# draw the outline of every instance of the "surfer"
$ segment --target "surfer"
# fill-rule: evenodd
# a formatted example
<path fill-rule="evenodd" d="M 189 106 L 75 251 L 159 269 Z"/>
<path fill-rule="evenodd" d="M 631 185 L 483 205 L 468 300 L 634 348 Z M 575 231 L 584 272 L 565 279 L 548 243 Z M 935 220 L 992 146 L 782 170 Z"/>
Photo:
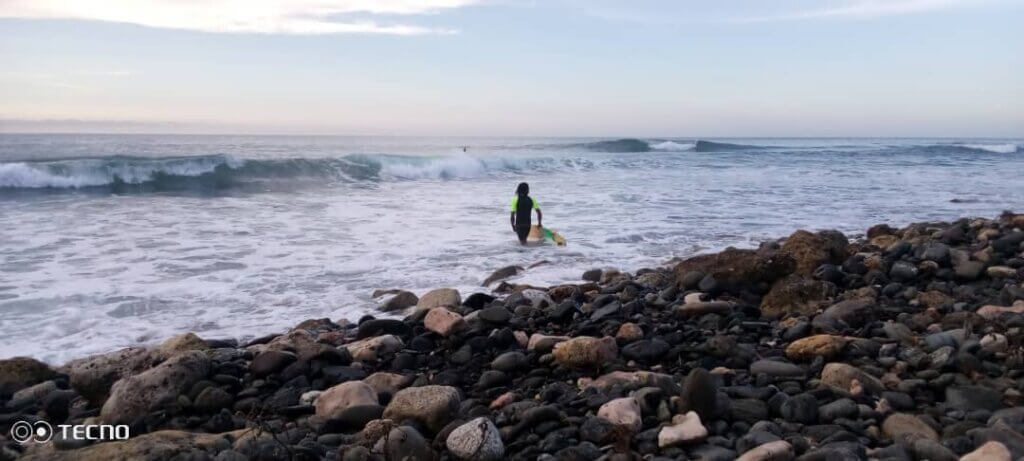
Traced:
<path fill-rule="evenodd" d="M 525 245 L 526 241 L 531 229 L 531 215 L 532 210 L 536 210 L 538 219 L 538 226 L 542 226 L 542 213 L 536 201 L 529 196 L 529 187 L 527 183 L 523 182 L 518 185 L 516 191 L 516 195 L 511 202 L 511 212 L 510 219 L 513 230 L 517 235 L 521 244 Z"/>

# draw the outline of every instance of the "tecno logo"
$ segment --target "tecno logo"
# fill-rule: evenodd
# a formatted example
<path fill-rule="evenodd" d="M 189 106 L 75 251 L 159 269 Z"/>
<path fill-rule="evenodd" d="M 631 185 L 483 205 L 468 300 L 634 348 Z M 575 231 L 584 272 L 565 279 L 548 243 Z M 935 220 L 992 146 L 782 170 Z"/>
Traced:
<path fill-rule="evenodd" d="M 53 429 L 51 425 L 44 421 L 39 421 L 33 424 L 27 421 L 17 421 L 12 425 L 10 434 L 13 441 L 23 444 L 33 441 L 40 443 L 48 442 L 53 437 Z"/>
<path fill-rule="evenodd" d="M 56 427 L 64 440 L 127 440 L 130 436 L 129 426 L 125 425 L 71 425 L 63 424 Z M 27 421 L 17 421 L 12 425 L 10 434 L 13 441 L 23 444 L 31 442 L 40 443 L 50 442 L 54 435 L 54 428 L 49 423 L 42 421 L 31 423 Z"/>

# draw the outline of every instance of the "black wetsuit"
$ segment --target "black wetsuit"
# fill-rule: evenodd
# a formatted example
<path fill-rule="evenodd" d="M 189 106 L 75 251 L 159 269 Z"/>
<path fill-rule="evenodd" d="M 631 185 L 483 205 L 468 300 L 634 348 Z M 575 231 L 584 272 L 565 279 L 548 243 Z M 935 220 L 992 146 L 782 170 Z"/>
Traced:
<path fill-rule="evenodd" d="M 532 223 L 531 220 L 531 216 L 534 205 L 533 199 L 528 196 L 520 196 L 516 206 L 515 214 L 516 232 L 520 241 L 525 241 L 530 233 Z"/>

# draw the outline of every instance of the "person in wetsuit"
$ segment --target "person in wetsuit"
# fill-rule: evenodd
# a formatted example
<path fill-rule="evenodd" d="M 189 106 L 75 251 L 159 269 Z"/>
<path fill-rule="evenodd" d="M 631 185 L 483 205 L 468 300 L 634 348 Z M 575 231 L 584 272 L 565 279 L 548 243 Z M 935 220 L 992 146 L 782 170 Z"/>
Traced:
<path fill-rule="evenodd" d="M 523 182 L 518 185 L 516 192 L 516 196 L 512 199 L 510 220 L 513 230 L 517 235 L 521 244 L 525 246 L 531 227 L 531 218 L 532 210 L 536 210 L 538 218 L 538 226 L 542 226 L 542 213 L 536 201 L 529 196 L 529 187 L 527 183 Z"/>

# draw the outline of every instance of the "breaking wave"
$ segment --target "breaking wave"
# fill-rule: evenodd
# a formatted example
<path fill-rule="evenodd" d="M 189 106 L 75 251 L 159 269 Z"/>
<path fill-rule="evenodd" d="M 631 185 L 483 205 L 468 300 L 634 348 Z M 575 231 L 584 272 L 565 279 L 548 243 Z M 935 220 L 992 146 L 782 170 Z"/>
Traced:
<path fill-rule="evenodd" d="M 1020 150 L 1020 146 L 1010 143 L 1003 144 L 965 144 L 959 145 L 964 148 L 981 151 L 1005 154 L 1015 153 Z"/>
<path fill-rule="evenodd" d="M 613 140 L 605 140 L 573 145 L 575 147 L 582 147 L 589 151 L 613 153 L 639 153 L 655 151 L 678 152 L 692 151 L 697 152 L 713 152 L 764 149 L 764 146 L 734 144 L 702 140 L 692 141 L 664 140 L 644 140 L 632 138 L 624 138 Z"/>
<path fill-rule="evenodd" d="M 681 157 L 664 153 L 729 153 L 760 155 L 808 154 L 807 150 L 781 146 L 768 147 L 699 140 L 694 141 L 625 138 L 584 143 L 549 145 L 528 155 L 465 154 L 444 156 L 420 156 L 381 154 L 353 154 L 334 157 L 304 157 L 253 159 L 220 154 L 212 155 L 161 157 L 113 156 L 0 162 L 0 192 L 16 190 L 96 190 L 118 192 L 253 190 L 286 189 L 300 183 L 316 185 L 390 181 L 467 179 L 506 174 L 542 173 L 591 170 L 598 168 L 669 168 L 677 166 Z M 987 155 L 1007 155 L 1020 152 L 1020 143 L 993 141 L 971 141 L 938 143 L 932 142 L 913 145 L 886 145 L 841 151 L 855 154 L 900 155 L 906 154 L 942 158 L 970 158 Z M 830 155 L 830 151 L 817 149 L 811 155 Z"/>
<path fill-rule="evenodd" d="M 763 149 L 766 147 L 753 145 L 745 145 L 699 140 L 695 143 L 694 151 L 699 152 L 719 152 L 745 150 L 759 149 Z"/>
<path fill-rule="evenodd" d="M 312 182 L 320 183 L 431 179 L 463 179 L 480 177 L 496 173 L 516 173 L 528 171 L 578 170 L 594 168 L 595 162 L 580 158 L 536 158 L 455 156 L 451 157 L 427 157 L 375 154 L 355 154 L 334 158 L 242 159 L 224 155 L 166 158 L 115 157 L 74 159 L 54 161 L 31 161 L 0 163 L 0 190 L 25 189 L 107 189 L 113 192 L 135 192 L 197 190 L 218 190 L 249 187 L 257 188 L 280 183 Z"/>

